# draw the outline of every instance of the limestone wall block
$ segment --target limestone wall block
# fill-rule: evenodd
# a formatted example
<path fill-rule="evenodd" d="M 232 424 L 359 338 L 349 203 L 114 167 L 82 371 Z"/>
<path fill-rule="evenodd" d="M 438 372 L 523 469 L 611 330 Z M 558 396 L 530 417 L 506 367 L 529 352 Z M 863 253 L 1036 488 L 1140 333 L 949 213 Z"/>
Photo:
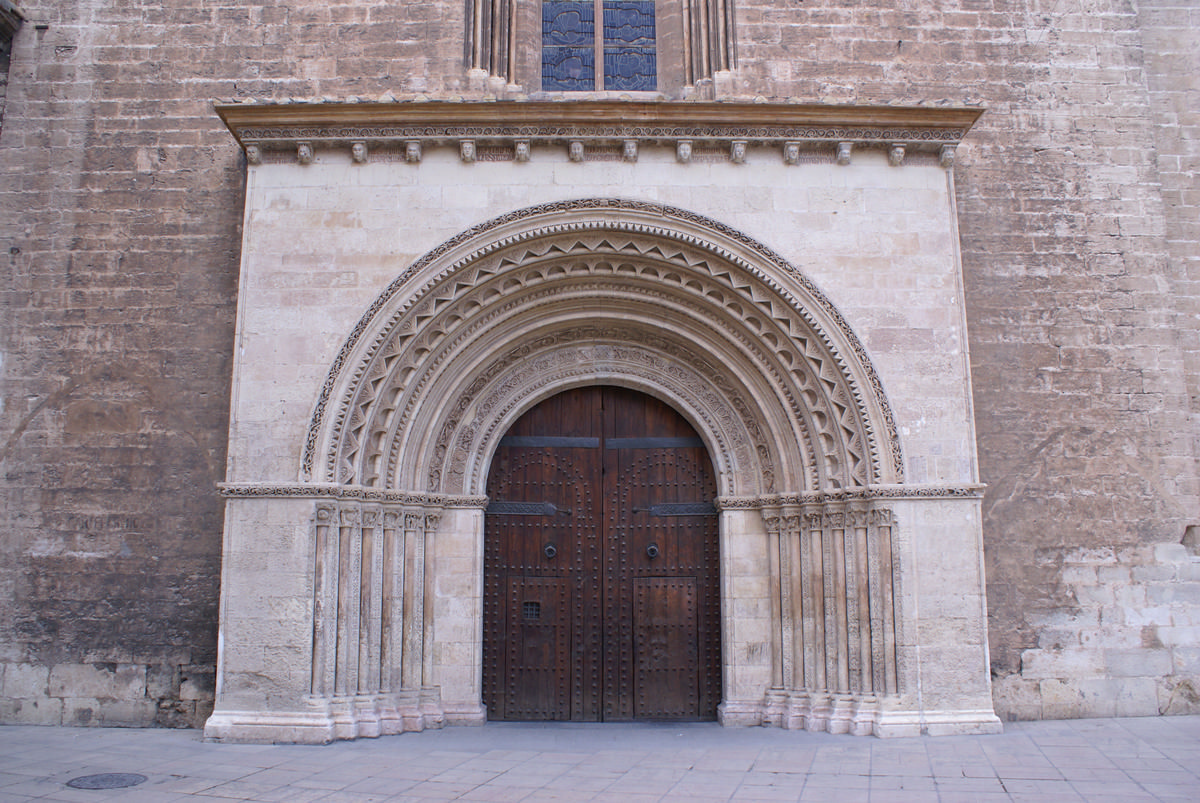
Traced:
<path fill-rule="evenodd" d="M 20 699 L 41 699 L 48 697 L 49 677 L 50 671 L 49 667 L 40 666 L 29 664 L 4 664 L 3 669 L 3 690 L 2 697 Z"/>
<path fill-rule="evenodd" d="M 144 698 L 146 689 L 146 665 L 120 664 L 59 664 L 50 669 L 48 686 L 50 697 L 87 697 L 110 700 L 117 699 L 123 700 Z"/>
<path fill-rule="evenodd" d="M 212 702 L 215 684 L 215 669 L 208 667 L 190 667 L 186 673 L 181 676 L 179 691 L 179 700 Z"/>
<path fill-rule="evenodd" d="M 1151 604 L 1187 606 L 1191 610 L 1200 611 L 1200 583 L 1189 583 L 1163 584 L 1154 584 L 1147 587 L 1147 599 Z"/>
<path fill-rule="evenodd" d="M 1121 619 L 1124 624 L 1132 627 L 1163 626 L 1172 625 L 1173 617 L 1171 608 L 1166 606 L 1150 607 L 1130 607 L 1121 608 Z"/>
<path fill-rule="evenodd" d="M 1157 565 L 1134 566 L 1131 570 L 1131 580 L 1136 583 L 1144 583 L 1169 581 L 1186 578 L 1179 578 L 1179 566 L 1171 564 L 1155 564 Z"/>
<path fill-rule="evenodd" d="M 1118 584 L 1128 584 L 1131 580 L 1131 567 L 1124 565 L 1119 565 L 1115 566 L 1101 566 L 1097 568 L 1097 579 L 1099 583 Z"/>
<path fill-rule="evenodd" d="M 1185 545 L 1178 543 L 1160 543 L 1154 545 L 1153 549 L 1154 553 L 1154 559 L 1159 562 L 1171 564 L 1190 564 L 1192 558 L 1190 553 Z"/>
<path fill-rule="evenodd" d="M 1104 651 L 1105 673 L 1113 677 L 1124 678 L 1163 676 L 1171 674 L 1172 669 L 1171 651 L 1164 649 L 1141 649 L 1131 650 L 1111 649 Z"/>
<path fill-rule="evenodd" d="M 1116 648 L 1121 649 L 1138 649 L 1146 643 L 1144 628 L 1135 628 L 1124 626 L 1104 626 L 1097 628 L 1086 628 L 1079 630 L 1076 636 L 1079 645 L 1086 649 Z"/>
<path fill-rule="evenodd" d="M 1079 650 L 1063 651 L 1039 650 L 1026 650 L 1022 654 L 1022 676 L 1029 679 L 1047 679 L 1073 677 L 1095 677 L 1103 673 L 1104 666 L 1101 655 L 1096 652 Z"/>
<path fill-rule="evenodd" d="M 1159 679 L 1157 684 L 1158 694 L 1158 713 L 1167 715 L 1200 713 L 1200 673 L 1193 671 L 1187 674 L 1181 674 L 1168 678 Z"/>
<path fill-rule="evenodd" d="M 1200 645 L 1200 626 L 1194 625 L 1182 626 L 1159 627 L 1156 631 L 1156 635 L 1160 643 L 1168 647 L 1188 647 L 1194 645 Z"/>
<path fill-rule="evenodd" d="M 0 699 L 0 721 L 7 724 L 48 725 L 55 726 L 63 724 L 63 703 L 61 699 L 44 697 L 37 699 L 22 699 L 5 697 Z"/>
<path fill-rule="evenodd" d="M 1109 585 L 1077 585 L 1072 590 L 1079 604 L 1085 606 L 1108 606 L 1114 604 L 1115 600 L 1114 590 Z"/>
<path fill-rule="evenodd" d="M 1191 675 L 1200 676 L 1200 640 L 1191 644 L 1176 645 L 1171 649 L 1173 674 L 1180 675 Z"/>
<path fill-rule="evenodd" d="M 130 700 L 100 701 L 94 724 L 106 727 L 150 727 L 154 725 L 158 709 L 156 701 L 147 699 L 134 699 Z"/>
<path fill-rule="evenodd" d="M 175 696 L 179 686 L 179 665 L 154 664 L 147 667 L 146 696 L 151 699 L 159 699 Z"/>
<path fill-rule="evenodd" d="M 1097 567 L 1089 565 L 1069 565 L 1064 565 L 1060 576 L 1063 583 L 1071 586 L 1088 585 L 1096 585 L 1098 582 Z"/>

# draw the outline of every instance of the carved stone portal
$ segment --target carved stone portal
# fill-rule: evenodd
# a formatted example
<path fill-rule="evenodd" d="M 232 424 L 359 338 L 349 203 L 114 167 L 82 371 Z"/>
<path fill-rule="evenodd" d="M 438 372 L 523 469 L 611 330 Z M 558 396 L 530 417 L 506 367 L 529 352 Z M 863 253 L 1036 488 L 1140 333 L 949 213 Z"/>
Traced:
<path fill-rule="evenodd" d="M 700 215 L 658 203 L 600 198 L 542 204 L 495 218 L 443 243 L 403 269 L 375 299 L 342 343 L 317 394 L 298 455 L 299 480 L 229 483 L 222 624 L 223 651 L 217 705 L 205 733 L 218 739 L 315 742 L 485 721 L 481 697 L 482 545 L 489 463 L 505 430 L 537 402 L 571 387 L 611 383 L 648 393 L 673 406 L 699 433 L 712 458 L 719 492 L 722 676 L 721 722 L 881 735 L 994 730 L 999 724 L 990 708 L 979 562 L 979 486 L 905 484 L 905 459 L 892 405 L 864 344 L 836 306 L 798 268 L 746 234 Z M 921 620 L 921 606 L 936 606 L 944 620 Z M 461 159 L 475 158 L 471 140 L 462 140 Z M 251 461 L 231 447 L 236 466 Z"/>

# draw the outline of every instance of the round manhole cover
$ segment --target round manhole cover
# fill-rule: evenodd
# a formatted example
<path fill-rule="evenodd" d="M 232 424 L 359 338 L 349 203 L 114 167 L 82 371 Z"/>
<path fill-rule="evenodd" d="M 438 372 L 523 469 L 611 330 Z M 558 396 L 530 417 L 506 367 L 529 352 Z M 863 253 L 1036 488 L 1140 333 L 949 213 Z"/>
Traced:
<path fill-rule="evenodd" d="M 134 786 L 147 780 L 147 776 L 131 773 L 106 773 L 79 777 L 67 782 L 66 786 L 77 789 L 96 790 L 125 788 Z"/>

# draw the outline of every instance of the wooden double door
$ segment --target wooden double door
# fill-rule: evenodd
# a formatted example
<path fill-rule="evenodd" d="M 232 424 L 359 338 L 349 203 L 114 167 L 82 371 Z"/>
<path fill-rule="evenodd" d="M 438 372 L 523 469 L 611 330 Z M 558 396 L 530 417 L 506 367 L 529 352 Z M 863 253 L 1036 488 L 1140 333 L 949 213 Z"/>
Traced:
<path fill-rule="evenodd" d="M 641 719 L 713 720 L 721 693 L 717 518 L 713 502 L 716 492 L 711 461 L 696 431 L 670 406 L 643 394 L 617 387 L 586 387 L 551 397 L 524 415 L 503 437 L 490 469 L 485 531 L 483 695 L 491 719 L 603 721 Z"/>

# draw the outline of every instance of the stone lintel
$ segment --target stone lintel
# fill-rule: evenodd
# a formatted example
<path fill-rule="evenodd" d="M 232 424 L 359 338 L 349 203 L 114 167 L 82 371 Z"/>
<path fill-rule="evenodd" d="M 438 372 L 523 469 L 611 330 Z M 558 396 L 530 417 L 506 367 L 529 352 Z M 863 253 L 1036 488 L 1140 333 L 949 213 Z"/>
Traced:
<path fill-rule="evenodd" d="M 961 107 L 845 106 L 773 103 L 714 102 L 577 101 L 565 102 L 521 101 L 463 102 L 429 101 L 425 102 L 357 103 L 215 104 L 216 111 L 242 147 L 294 152 L 302 142 L 318 147 L 350 148 L 356 141 L 377 148 L 405 148 L 409 142 L 433 146 L 472 142 L 474 147 L 494 146 L 565 145 L 580 151 L 583 146 L 628 148 L 627 143 L 676 145 L 689 140 L 695 148 L 724 149 L 735 160 L 748 147 L 774 147 L 788 160 L 789 148 L 867 147 L 938 153 L 961 142 L 984 109 Z"/>

